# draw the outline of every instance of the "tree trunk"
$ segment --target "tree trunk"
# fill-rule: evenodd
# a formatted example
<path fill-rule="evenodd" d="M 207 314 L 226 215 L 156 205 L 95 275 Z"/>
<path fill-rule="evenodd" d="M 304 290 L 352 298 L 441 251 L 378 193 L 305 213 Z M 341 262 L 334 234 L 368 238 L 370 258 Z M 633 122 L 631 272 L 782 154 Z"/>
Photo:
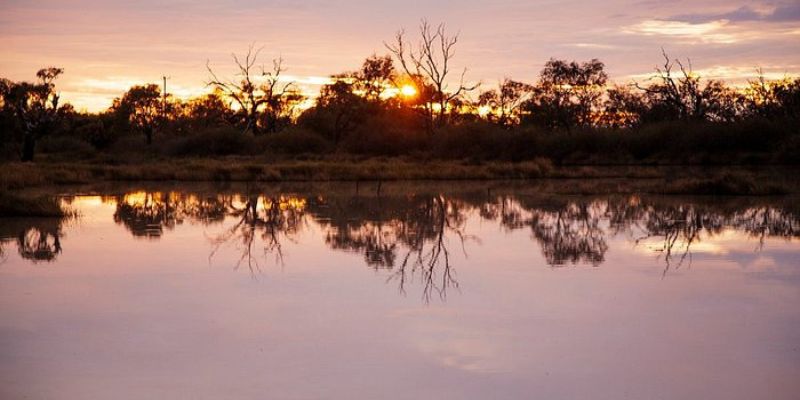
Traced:
<path fill-rule="evenodd" d="M 34 157 L 35 145 L 35 137 L 31 134 L 26 134 L 24 137 L 23 147 L 22 151 L 21 160 L 24 162 L 33 161 Z"/>
<path fill-rule="evenodd" d="M 151 145 L 152 143 L 153 130 L 151 128 L 147 128 L 145 129 L 146 141 L 147 145 Z"/>

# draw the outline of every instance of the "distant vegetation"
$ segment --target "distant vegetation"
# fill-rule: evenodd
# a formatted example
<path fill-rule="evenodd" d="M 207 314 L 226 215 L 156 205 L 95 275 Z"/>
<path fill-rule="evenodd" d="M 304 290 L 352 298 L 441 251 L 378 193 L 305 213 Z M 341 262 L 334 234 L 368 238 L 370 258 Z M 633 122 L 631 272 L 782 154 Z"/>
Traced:
<path fill-rule="evenodd" d="M 65 71 L 57 67 L 39 70 L 36 82 L 15 82 L 0 78 L 0 159 L 31 161 L 37 153 L 57 161 L 93 160 L 103 165 L 189 157 L 264 156 L 265 160 L 397 156 L 419 160 L 518 161 L 548 158 L 555 164 L 748 164 L 759 163 L 788 164 L 800 161 L 800 78 L 766 80 L 763 76 L 738 89 L 714 80 L 705 80 L 692 71 L 690 63 L 665 57 L 649 81 L 614 86 L 601 60 L 580 62 L 552 59 L 546 62 L 535 83 L 505 79 L 494 87 L 466 83 L 466 69 L 455 69 L 454 58 L 458 38 L 447 33 L 443 26 L 435 27 L 423 22 L 416 38 L 410 41 L 402 31 L 386 46 L 389 56 L 370 55 L 357 70 L 335 74 L 314 99 L 307 99 L 293 83 L 283 79 L 284 61 L 278 58 L 266 69 L 259 60 L 259 50 L 251 48 L 244 57 L 233 57 L 238 73 L 225 78 L 208 65 L 210 94 L 185 101 L 163 93 L 157 84 L 136 85 L 119 97 L 107 111 L 96 114 L 81 113 L 60 101 L 56 81 Z"/>
<path fill-rule="evenodd" d="M 70 214 L 60 206 L 58 199 L 51 196 L 22 196 L 0 189 L 0 217 L 64 217 Z"/>

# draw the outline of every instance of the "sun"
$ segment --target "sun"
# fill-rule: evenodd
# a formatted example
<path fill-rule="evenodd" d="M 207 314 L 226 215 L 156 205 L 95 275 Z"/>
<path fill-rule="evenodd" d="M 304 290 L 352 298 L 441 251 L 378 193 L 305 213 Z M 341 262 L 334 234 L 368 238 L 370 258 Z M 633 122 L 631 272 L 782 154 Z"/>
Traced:
<path fill-rule="evenodd" d="M 401 87 L 400 92 L 404 97 L 410 98 L 416 96 L 417 92 L 417 90 L 414 86 L 409 84 L 406 84 Z"/>

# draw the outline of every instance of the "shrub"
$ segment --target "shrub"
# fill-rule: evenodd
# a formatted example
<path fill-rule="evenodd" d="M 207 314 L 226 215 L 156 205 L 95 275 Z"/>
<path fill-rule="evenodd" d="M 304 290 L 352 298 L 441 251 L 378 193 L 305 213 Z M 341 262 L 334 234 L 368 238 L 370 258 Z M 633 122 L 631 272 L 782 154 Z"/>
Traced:
<path fill-rule="evenodd" d="M 88 155 L 93 153 L 94 149 L 89 143 L 77 137 L 64 135 L 59 135 L 57 136 L 46 136 L 37 142 L 37 150 L 43 153 L 56 154 L 65 154 Z"/>
<path fill-rule="evenodd" d="M 255 141 L 252 135 L 243 133 L 240 131 L 231 127 L 220 127 L 202 131 L 197 134 L 175 139 L 164 145 L 165 150 L 168 155 L 175 156 L 218 156 L 240 154 L 253 154 L 256 152 Z"/>
<path fill-rule="evenodd" d="M 266 134 L 256 139 L 257 148 L 264 152 L 295 155 L 305 153 L 320 154 L 328 152 L 332 150 L 332 144 L 321 136 L 311 131 L 297 127 L 293 127 L 278 133 L 272 134 Z"/>
<path fill-rule="evenodd" d="M 102 121 L 94 121 L 81 126 L 76 129 L 76 134 L 96 149 L 104 149 L 109 147 L 118 137 L 114 131 L 105 127 Z"/>

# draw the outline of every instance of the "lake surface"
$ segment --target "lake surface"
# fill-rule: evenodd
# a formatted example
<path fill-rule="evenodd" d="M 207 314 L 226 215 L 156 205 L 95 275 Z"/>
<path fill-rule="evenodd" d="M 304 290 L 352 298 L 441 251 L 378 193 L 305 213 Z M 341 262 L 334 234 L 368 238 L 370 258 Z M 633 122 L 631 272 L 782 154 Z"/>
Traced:
<path fill-rule="evenodd" d="M 66 193 L 62 200 L 79 214 L 71 219 L 0 219 L 0 398 L 5 399 L 595 399 L 796 399 L 800 394 L 800 206 L 797 198 L 693 198 L 628 195 L 568 197 L 532 185 L 488 183 L 365 184 L 283 187 L 242 187 L 126 185 Z"/>

